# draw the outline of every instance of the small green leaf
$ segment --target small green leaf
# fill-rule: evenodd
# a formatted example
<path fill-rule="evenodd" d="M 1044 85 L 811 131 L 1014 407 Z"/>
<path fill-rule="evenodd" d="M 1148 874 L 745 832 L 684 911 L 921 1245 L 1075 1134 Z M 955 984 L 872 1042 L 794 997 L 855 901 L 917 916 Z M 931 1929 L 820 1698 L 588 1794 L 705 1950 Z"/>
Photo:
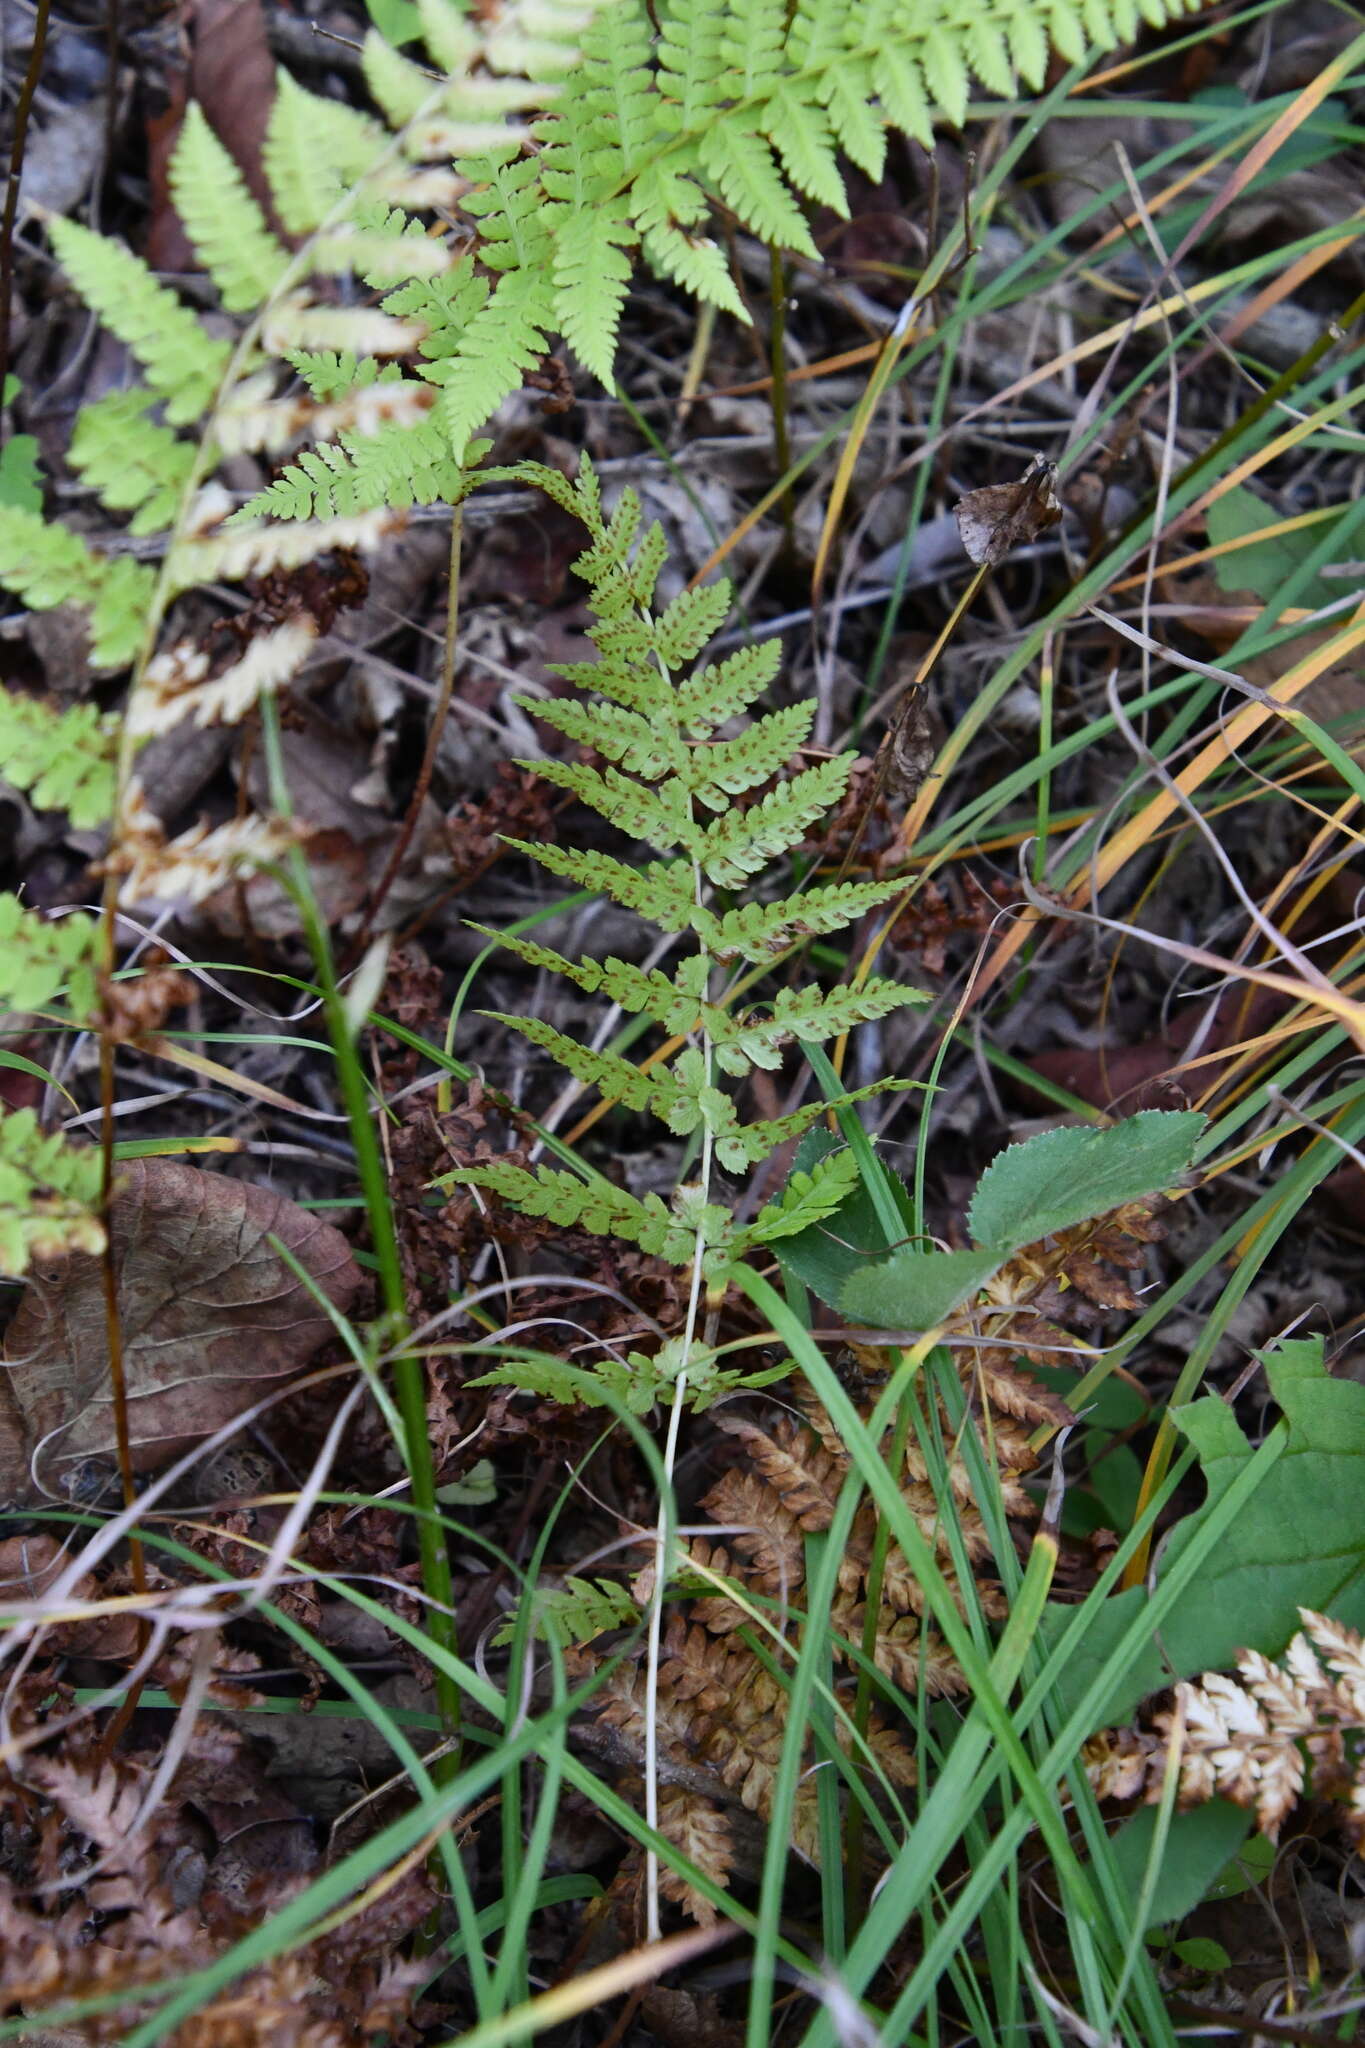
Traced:
<path fill-rule="evenodd" d="M 387 42 L 396 47 L 418 39 L 421 34 L 421 15 L 413 0 L 366 0 L 366 8 L 374 27 Z"/>
<path fill-rule="evenodd" d="M 38 441 L 28 433 L 11 435 L 0 452 L 0 504 L 36 512 L 41 512 L 43 502 L 42 477 L 38 462 Z"/>
<path fill-rule="evenodd" d="M 1003 1263 L 1000 1254 L 992 1250 L 961 1250 L 944 1253 L 903 1249 L 882 1263 L 854 1274 L 842 1289 L 837 1306 L 848 1319 L 884 1330 L 926 1331 L 933 1328 L 976 1293 Z"/>

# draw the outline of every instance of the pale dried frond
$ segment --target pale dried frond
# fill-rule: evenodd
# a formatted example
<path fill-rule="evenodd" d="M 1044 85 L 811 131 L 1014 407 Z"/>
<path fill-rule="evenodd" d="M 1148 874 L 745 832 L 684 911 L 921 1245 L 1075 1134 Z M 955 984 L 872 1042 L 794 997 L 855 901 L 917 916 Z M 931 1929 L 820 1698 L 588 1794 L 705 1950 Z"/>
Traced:
<path fill-rule="evenodd" d="M 294 677 L 316 644 L 319 624 L 309 614 L 301 613 L 252 640 L 243 656 L 213 680 L 204 680 L 208 658 L 190 642 L 178 642 L 149 662 L 142 686 L 134 694 L 128 715 L 130 731 L 141 737 L 163 733 L 189 718 L 197 727 L 239 723 L 263 693 L 273 693 Z"/>
<path fill-rule="evenodd" d="M 259 866 L 280 859 L 297 839 L 295 828 L 284 820 L 253 817 L 233 821 L 212 829 L 205 822 L 168 842 L 160 822 L 147 807 L 135 782 L 119 818 L 119 829 L 106 865 L 121 876 L 119 901 L 128 906 L 149 900 L 200 902 L 224 887 L 243 866 Z"/>
<path fill-rule="evenodd" d="M 351 549 L 361 553 L 371 551 L 404 523 L 403 515 L 387 508 L 326 520 L 245 526 L 181 541 L 170 550 L 165 573 L 175 591 L 217 581 L 235 581 L 299 567 L 330 552 Z"/>
<path fill-rule="evenodd" d="M 661 1793 L 658 1812 L 659 1831 L 719 1886 L 725 1888 L 736 1856 L 729 1819 L 711 1800 L 682 1786 L 671 1786 Z M 700 1926 L 714 1925 L 718 1915 L 710 1899 L 665 1865 L 661 1871 L 660 1884 L 663 1894 L 684 1909 Z"/>

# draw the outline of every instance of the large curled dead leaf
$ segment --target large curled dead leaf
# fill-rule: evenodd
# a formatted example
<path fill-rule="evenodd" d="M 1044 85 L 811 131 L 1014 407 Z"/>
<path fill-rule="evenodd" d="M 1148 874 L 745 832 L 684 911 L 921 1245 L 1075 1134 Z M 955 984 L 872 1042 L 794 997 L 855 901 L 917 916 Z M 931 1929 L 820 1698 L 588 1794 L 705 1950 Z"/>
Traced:
<path fill-rule="evenodd" d="M 150 1158 L 121 1168 L 112 1219 L 134 1470 L 154 1470 L 226 1424 L 262 1396 L 264 1383 L 297 1372 L 333 1332 L 325 1312 L 268 1241 L 277 1237 L 335 1306 L 347 1310 L 362 1280 L 341 1232 L 265 1188 L 172 1162 Z M 0 1389 L 0 1500 L 23 1501 L 37 1494 L 77 1490 L 84 1465 L 114 1458 L 116 1445 L 100 1260 L 75 1254 L 33 1268 L 29 1287 L 6 1335 Z"/>

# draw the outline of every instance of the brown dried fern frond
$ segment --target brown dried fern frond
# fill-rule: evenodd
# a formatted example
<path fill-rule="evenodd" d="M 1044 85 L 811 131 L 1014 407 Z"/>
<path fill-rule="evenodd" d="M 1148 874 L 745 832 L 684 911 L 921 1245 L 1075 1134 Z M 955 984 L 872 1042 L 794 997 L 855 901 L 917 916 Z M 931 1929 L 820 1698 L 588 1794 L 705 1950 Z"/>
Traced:
<path fill-rule="evenodd" d="M 1301 1607 L 1302 1627 L 1278 1661 L 1248 1649 L 1237 1657 L 1237 1677 L 1207 1672 L 1199 1684 L 1179 1683 L 1172 1708 L 1153 1717 L 1156 1734 L 1140 1729 L 1110 1731 L 1086 1747 L 1086 1768 L 1099 1797 L 1131 1797 L 1141 1792 L 1150 1804 L 1160 1797 L 1170 1756 L 1175 1755 L 1181 1807 L 1193 1807 L 1219 1795 L 1253 1811 L 1260 1831 L 1273 1841 L 1304 1796 L 1344 1803 L 1345 1825 L 1357 1849 L 1365 1845 L 1365 1637 L 1325 1615 Z"/>

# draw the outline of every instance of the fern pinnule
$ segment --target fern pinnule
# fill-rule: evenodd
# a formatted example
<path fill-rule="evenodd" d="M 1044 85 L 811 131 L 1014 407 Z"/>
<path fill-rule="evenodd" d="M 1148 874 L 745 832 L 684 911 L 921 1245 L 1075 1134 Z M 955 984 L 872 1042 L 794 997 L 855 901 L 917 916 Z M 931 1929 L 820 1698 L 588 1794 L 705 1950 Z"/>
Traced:
<path fill-rule="evenodd" d="M 70 1015 L 83 1023 L 94 1015 L 97 994 L 93 960 L 93 921 L 81 912 L 47 922 L 9 893 L 0 893 L 0 1005 L 22 1011 L 40 1011 L 61 996 Z"/>
<path fill-rule="evenodd" d="M 194 466 L 196 449 L 166 426 L 146 418 L 155 396 L 147 386 L 112 393 L 83 407 L 77 418 L 68 453 L 69 462 L 108 510 L 133 513 L 127 528 L 133 536 L 162 531 L 171 525 Z"/>
<path fill-rule="evenodd" d="M 128 556 L 101 556 L 64 527 L 46 522 L 40 514 L 0 504 L 0 585 L 16 593 L 31 610 L 47 610 L 71 602 L 89 611 L 92 661 L 99 667 L 118 668 L 132 661 L 142 643 L 155 584 L 151 571 Z"/>
<path fill-rule="evenodd" d="M 0 1272 L 17 1277 L 24 1275 L 34 1258 L 56 1258 L 73 1249 L 98 1254 L 104 1247 L 104 1233 L 98 1216 L 101 1176 L 100 1154 L 96 1148 L 71 1145 L 58 1133 L 43 1132 L 32 1109 L 0 1114 Z"/>
<path fill-rule="evenodd" d="M 206 411 L 224 374 L 231 352 L 228 342 L 210 334 L 196 316 L 130 251 L 74 221 L 53 218 L 47 227 L 57 258 L 83 300 L 129 349 L 142 367 L 150 387 L 163 402 L 167 421 L 174 426 L 195 421 Z"/>
<path fill-rule="evenodd" d="M 38 808 L 66 811 L 77 830 L 89 830 L 106 823 L 114 804 L 117 720 L 86 703 L 59 710 L 40 700 L 0 688 L 0 758 L 4 780 L 27 794 Z M 3 544 L 4 517 L 0 512 L 0 548 Z"/>

